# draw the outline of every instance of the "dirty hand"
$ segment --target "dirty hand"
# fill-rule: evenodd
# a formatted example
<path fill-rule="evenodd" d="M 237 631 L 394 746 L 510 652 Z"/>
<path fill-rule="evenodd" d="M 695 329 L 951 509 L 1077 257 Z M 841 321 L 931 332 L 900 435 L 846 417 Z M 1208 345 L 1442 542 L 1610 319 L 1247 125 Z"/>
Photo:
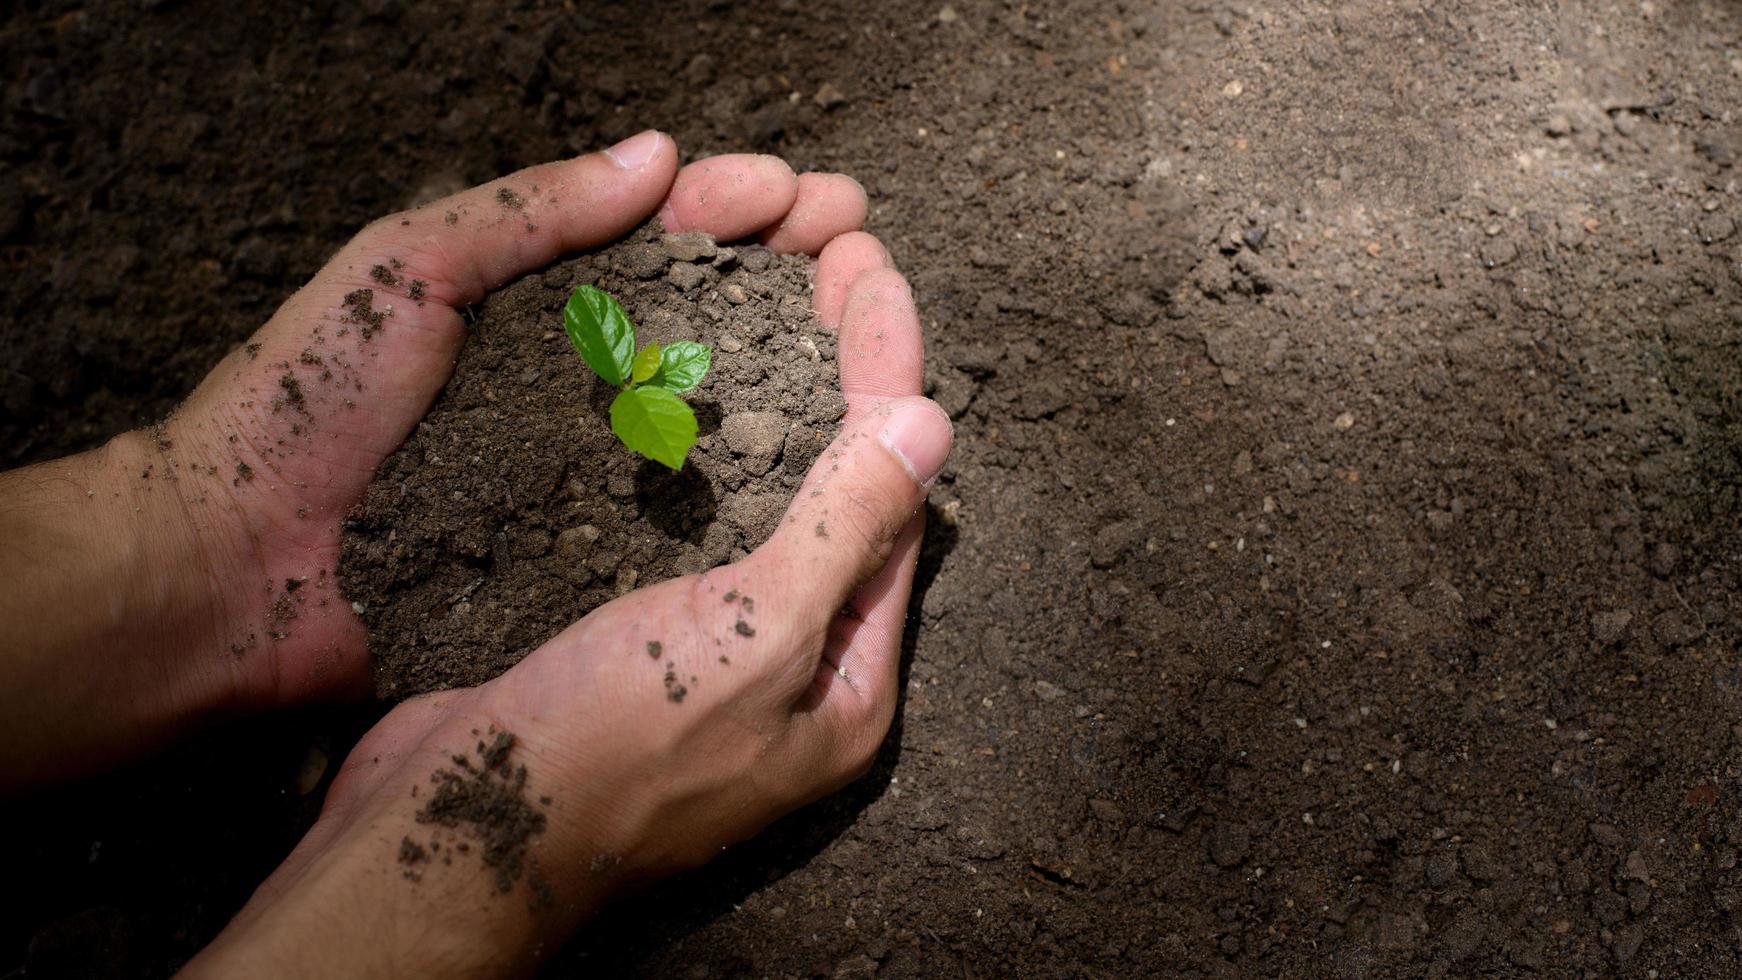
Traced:
<path fill-rule="evenodd" d="M 714 157 L 678 170 L 678 150 L 668 137 L 650 130 L 601 153 L 531 169 L 367 226 L 248 341 L 225 358 L 164 424 L 118 437 L 98 450 L 0 476 L 0 565 L 22 571 L 0 587 L 0 693 L 0 712 L 16 722 L 0 742 L 0 787 L 59 779 L 151 749 L 203 720 L 325 697 L 360 695 L 370 683 L 363 627 L 335 587 L 341 518 L 359 502 L 378 464 L 406 438 L 447 380 L 466 332 L 460 311 L 498 285 L 569 252 L 609 242 L 657 212 L 669 230 L 703 230 L 729 240 L 755 235 L 776 249 L 815 254 L 837 238 L 846 254 L 883 256 L 875 241 L 858 232 L 867 205 L 859 185 L 842 175 L 795 174 L 778 158 L 747 155 Z M 847 282 L 820 291 L 837 318 Z"/>
<path fill-rule="evenodd" d="M 329 795 L 322 819 L 194 968 L 220 974 L 245 958 L 322 971 L 499 974 L 526 969 L 609 896 L 640 881 L 701 863 L 779 815 L 846 783 L 868 765 L 887 730 L 896 703 L 900 644 L 922 526 L 924 490 L 943 465 L 951 444 L 948 418 L 922 397 L 921 331 L 907 286 L 875 239 L 861 233 L 835 234 L 859 223 L 864 205 L 856 194 L 823 199 L 771 237 L 775 246 L 821 250 L 813 300 L 824 325 L 839 330 L 841 385 L 849 408 L 842 433 L 814 465 L 771 541 L 735 565 L 645 588 L 599 608 L 490 684 L 406 702 L 384 719 L 349 756 Z M 667 225 L 741 237 L 789 209 L 790 192 L 746 182 L 736 161 L 679 180 L 664 214 Z M 404 252 L 390 245 L 352 254 L 357 266 Z M 511 187 L 554 184 L 559 174 L 508 178 Z M 695 193 L 693 181 L 714 180 L 713 193 Z M 404 434 L 370 443 L 384 453 Z M 478 289 L 506 276 L 479 274 Z M 561 220 L 528 216 L 536 226 Z"/>

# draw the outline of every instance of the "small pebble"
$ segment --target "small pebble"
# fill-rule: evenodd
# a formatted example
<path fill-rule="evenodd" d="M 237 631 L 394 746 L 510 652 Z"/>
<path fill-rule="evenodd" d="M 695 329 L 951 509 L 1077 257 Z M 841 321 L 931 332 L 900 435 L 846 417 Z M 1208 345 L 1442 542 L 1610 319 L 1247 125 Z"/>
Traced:
<path fill-rule="evenodd" d="M 819 107 L 825 110 L 831 110 L 846 104 L 848 100 L 835 86 L 829 83 L 824 83 L 813 96 L 813 102 Z"/>

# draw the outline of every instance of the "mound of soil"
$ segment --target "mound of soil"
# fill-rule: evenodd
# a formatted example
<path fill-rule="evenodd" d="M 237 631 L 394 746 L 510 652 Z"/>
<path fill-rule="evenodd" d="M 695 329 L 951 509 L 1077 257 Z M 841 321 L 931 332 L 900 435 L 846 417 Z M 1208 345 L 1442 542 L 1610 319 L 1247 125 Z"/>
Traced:
<path fill-rule="evenodd" d="M 724 247 L 700 233 L 660 236 L 651 223 L 618 245 L 565 262 L 499 290 L 483 301 L 450 381 L 412 437 L 380 467 L 361 507 L 347 522 L 339 571 L 342 587 L 368 625 L 379 696 L 389 700 L 489 680 L 598 605 L 640 586 L 738 559 L 770 535 L 809 466 L 833 438 L 845 406 L 836 380 L 834 336 L 817 324 L 810 308 L 809 259 L 775 255 L 759 245 Z M 616 391 L 585 366 L 562 328 L 562 307 L 579 284 L 592 284 L 616 296 L 636 325 L 639 343 L 695 339 L 714 347 L 713 369 L 687 398 L 697 413 L 701 437 L 679 472 L 628 452 L 610 431 L 608 407 Z"/>

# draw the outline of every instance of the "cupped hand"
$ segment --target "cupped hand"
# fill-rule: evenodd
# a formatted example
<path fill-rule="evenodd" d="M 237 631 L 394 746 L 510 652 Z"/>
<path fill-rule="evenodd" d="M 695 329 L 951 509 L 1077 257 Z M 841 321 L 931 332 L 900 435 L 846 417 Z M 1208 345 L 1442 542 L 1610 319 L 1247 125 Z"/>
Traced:
<path fill-rule="evenodd" d="M 435 959 L 458 974 L 510 973 L 540 959 L 565 932 L 624 886 L 699 864 L 795 807 L 837 788 L 866 770 L 887 731 L 897 701 L 900 646 L 923 525 L 922 502 L 951 448 L 950 420 L 921 393 L 923 360 L 920 326 L 908 286 L 876 239 L 855 230 L 865 214 L 862 192 L 846 178 L 808 175 L 793 181 L 767 157 L 703 160 L 681 173 L 659 212 L 667 228 L 709 230 L 722 239 L 755 235 L 777 248 L 819 253 L 812 300 L 823 326 L 838 330 L 840 383 L 848 407 L 841 433 L 813 466 L 772 538 L 740 562 L 642 589 L 598 608 L 488 685 L 421 697 L 395 708 L 350 754 L 331 788 L 321 819 L 200 963 L 219 972 L 233 956 L 279 950 L 306 958 L 310 908 L 370 907 L 367 948 L 332 946 L 386 970 Z M 507 771 L 525 768 L 516 796 L 539 814 L 522 880 L 509 886 L 476 855 L 449 851 L 443 861 L 401 866 L 409 842 L 431 841 L 426 789 L 482 742 L 512 735 Z M 398 245 L 390 218 L 378 246 L 341 255 L 334 267 L 363 266 L 397 257 L 427 278 L 426 254 Z M 440 293 L 456 304 L 506 277 L 505 268 L 472 273 Z M 362 459 L 378 459 L 402 437 L 408 420 L 356 441 Z M 531 203 L 553 176 L 508 178 Z M 421 362 L 444 378 L 458 337 Z M 440 384 L 404 395 L 414 421 Z M 418 947 L 409 953 L 387 938 L 414 921 Z M 488 187 L 460 199 L 489 211 L 498 191 Z M 623 231 L 636 220 L 628 208 L 610 227 Z M 553 229 L 552 249 L 578 245 Z M 351 474 L 327 461 L 322 473 Z M 394 375 L 415 385 L 415 369 Z"/>
<path fill-rule="evenodd" d="M 528 169 L 414 210 L 388 216 L 363 229 L 243 347 L 226 357 L 158 433 L 167 471 L 176 473 L 216 605 L 204 643 L 212 668 L 228 672 L 229 707 L 242 710 L 368 690 L 364 629 L 336 587 L 341 518 L 359 502 L 378 464 L 404 441 L 446 383 L 465 335 L 463 310 L 503 283 L 570 252 L 609 243 L 657 211 L 669 230 L 706 230 L 725 240 L 757 235 L 777 249 L 812 253 L 861 225 L 866 211 L 863 191 L 848 177 L 824 174 L 797 175 L 773 156 L 735 155 L 704 159 L 679 170 L 677 149 L 668 136 L 649 130 L 601 153 Z"/>

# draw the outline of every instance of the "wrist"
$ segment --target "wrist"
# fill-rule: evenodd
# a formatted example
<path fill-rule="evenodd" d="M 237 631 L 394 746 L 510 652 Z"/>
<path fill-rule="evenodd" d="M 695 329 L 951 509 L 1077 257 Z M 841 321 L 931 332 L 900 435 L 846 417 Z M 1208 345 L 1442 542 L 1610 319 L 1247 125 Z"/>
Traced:
<path fill-rule="evenodd" d="M 116 437 L 100 449 L 5 475 L 3 492 L 10 505 L 0 517 L 0 547 L 8 566 L 31 570 L 0 593 L 0 670 L 15 701 L 10 712 L 32 722 L 14 729 L 40 744 L 12 743 L 6 751 L 13 777 L 25 783 L 60 777 L 154 747 L 195 717 L 223 710 L 234 692 L 235 666 L 217 653 L 215 639 L 223 614 L 175 475 L 151 435 L 135 432 Z M 103 706 L 97 724 L 90 718 L 92 705 Z"/>
<path fill-rule="evenodd" d="M 227 929 L 189 968 L 189 976 L 223 976 L 259 970 L 308 975 L 512 976 L 529 973 L 602 904 L 617 887 L 616 867 L 599 865 L 573 849 L 574 833 L 553 833 L 566 816 L 548 797 L 550 776 L 539 760 L 488 722 L 475 691 L 457 692 L 433 730 L 420 734 L 401 724 L 417 702 L 403 706 L 365 739 L 342 768 L 321 819 Z"/>

